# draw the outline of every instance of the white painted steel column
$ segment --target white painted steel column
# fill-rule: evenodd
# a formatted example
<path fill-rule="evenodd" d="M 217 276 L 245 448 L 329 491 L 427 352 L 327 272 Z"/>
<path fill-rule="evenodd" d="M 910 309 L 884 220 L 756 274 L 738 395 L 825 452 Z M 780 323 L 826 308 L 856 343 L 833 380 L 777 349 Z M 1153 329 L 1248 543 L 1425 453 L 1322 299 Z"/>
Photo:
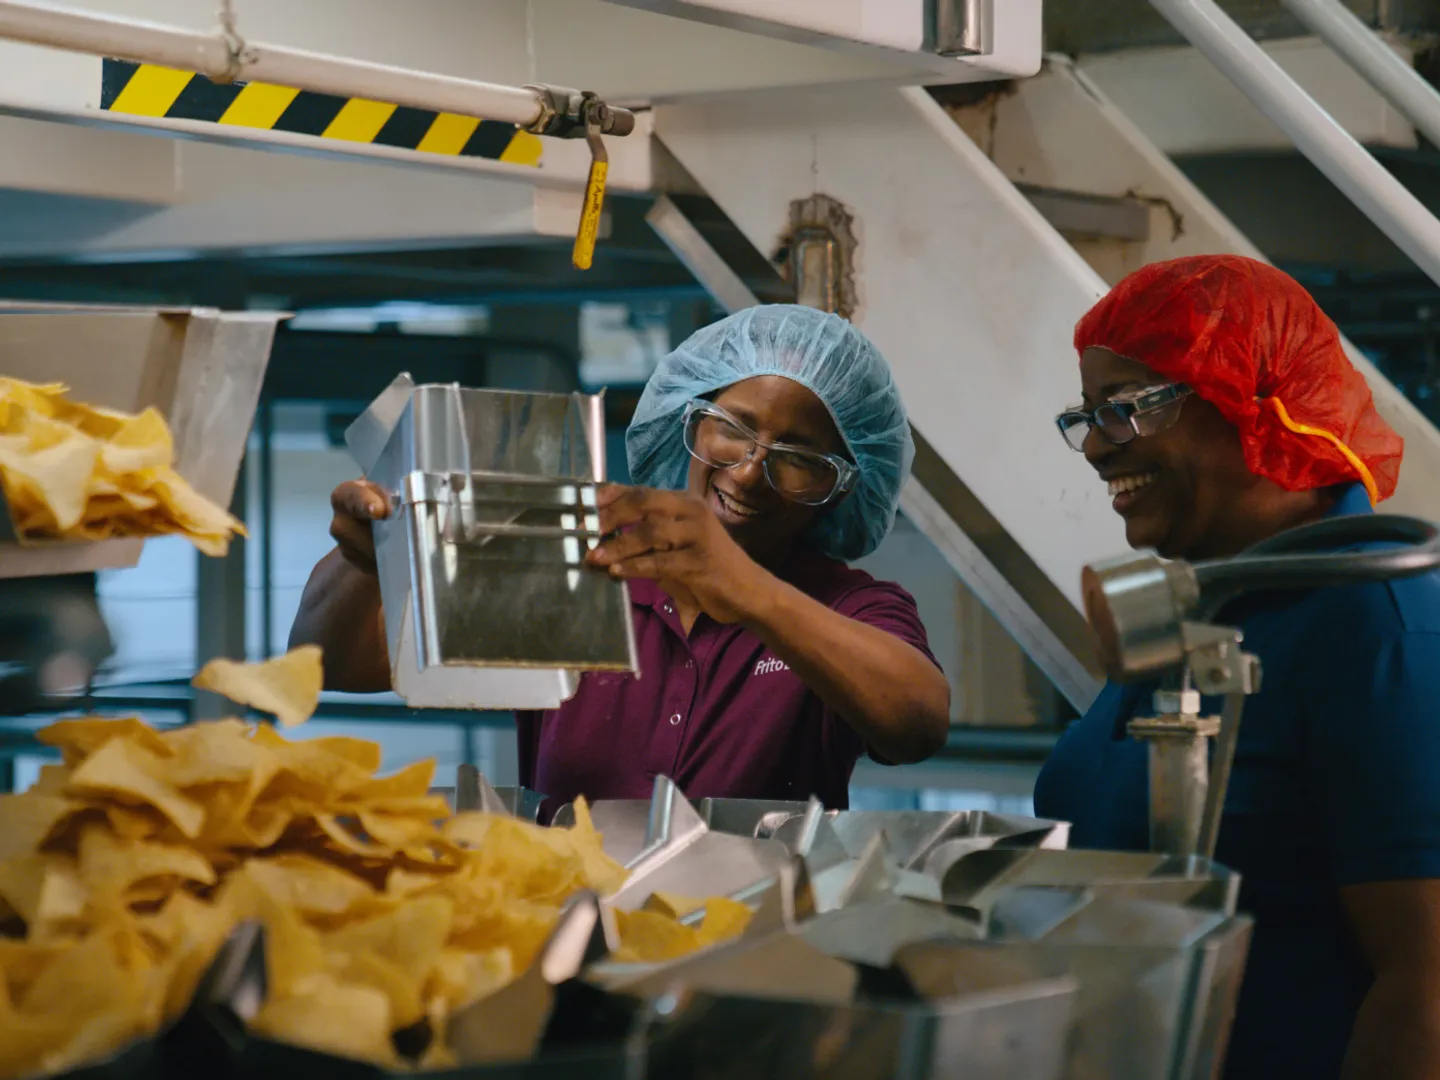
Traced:
<path fill-rule="evenodd" d="M 236 77 L 343 97 L 358 97 L 438 112 L 451 112 L 530 127 L 542 113 L 541 97 L 533 90 L 497 85 L 259 43 L 245 43 L 242 66 L 236 66 L 229 43 L 218 32 L 211 34 L 17 0 L 0 0 L 0 39 L 175 68 L 222 80 Z"/>
<path fill-rule="evenodd" d="M 1150 0 L 1153 5 L 1263 113 L 1293 140 L 1297 148 L 1433 280 L 1440 283 L 1440 221 L 1288 76 L 1213 0 Z"/>
<path fill-rule="evenodd" d="M 1440 93 L 1357 16 L 1336 0 L 1282 0 L 1283 4 L 1309 29 L 1338 52 L 1365 81 L 1385 98 L 1433 144 L 1440 146 Z"/>

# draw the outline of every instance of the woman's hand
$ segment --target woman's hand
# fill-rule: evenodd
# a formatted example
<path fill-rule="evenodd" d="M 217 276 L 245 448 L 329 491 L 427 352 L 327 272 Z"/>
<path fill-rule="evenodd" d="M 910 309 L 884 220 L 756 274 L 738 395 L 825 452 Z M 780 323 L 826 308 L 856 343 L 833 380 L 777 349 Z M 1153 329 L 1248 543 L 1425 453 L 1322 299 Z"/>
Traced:
<path fill-rule="evenodd" d="M 330 532 L 345 560 L 353 566 L 369 574 L 376 574 L 376 560 L 372 528 L 373 521 L 387 519 L 390 512 L 388 495 L 381 487 L 363 480 L 341 483 L 332 493 L 331 499 L 333 515 Z"/>
<path fill-rule="evenodd" d="M 613 535 L 587 555 L 587 562 L 619 579 L 644 578 L 654 580 L 682 606 L 692 603 L 720 624 L 740 622 L 754 616 L 777 582 L 741 549 L 702 500 L 684 493 L 609 486 L 599 492 L 600 532 Z"/>

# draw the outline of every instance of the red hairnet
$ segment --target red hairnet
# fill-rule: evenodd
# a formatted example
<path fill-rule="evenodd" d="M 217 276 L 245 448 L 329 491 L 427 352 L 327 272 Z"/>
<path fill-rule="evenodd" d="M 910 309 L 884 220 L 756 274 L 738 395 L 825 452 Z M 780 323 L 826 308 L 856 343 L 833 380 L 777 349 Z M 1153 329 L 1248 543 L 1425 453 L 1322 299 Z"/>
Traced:
<path fill-rule="evenodd" d="M 1360 480 L 1370 492 L 1372 503 L 1390 497 L 1397 484 L 1404 440 L 1376 413 L 1368 385 L 1346 356 L 1336 327 L 1297 281 L 1267 264 L 1237 255 L 1192 256 L 1149 265 L 1126 277 L 1078 322 L 1073 341 L 1078 352 L 1095 345 L 1148 366 L 1166 378 L 1189 386 L 1238 428 L 1249 470 L 1295 492 Z"/>

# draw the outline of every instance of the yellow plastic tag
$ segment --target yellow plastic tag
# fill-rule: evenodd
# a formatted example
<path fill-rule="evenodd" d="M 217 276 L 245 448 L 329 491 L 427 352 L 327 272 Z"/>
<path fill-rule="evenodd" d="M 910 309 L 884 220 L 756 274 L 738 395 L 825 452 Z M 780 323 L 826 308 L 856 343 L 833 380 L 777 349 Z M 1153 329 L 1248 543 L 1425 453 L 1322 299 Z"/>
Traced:
<path fill-rule="evenodd" d="M 591 162 L 579 227 L 573 250 L 572 261 L 575 268 L 583 271 L 591 268 L 595 250 L 603 207 L 608 169 L 608 161 L 598 159 Z"/>

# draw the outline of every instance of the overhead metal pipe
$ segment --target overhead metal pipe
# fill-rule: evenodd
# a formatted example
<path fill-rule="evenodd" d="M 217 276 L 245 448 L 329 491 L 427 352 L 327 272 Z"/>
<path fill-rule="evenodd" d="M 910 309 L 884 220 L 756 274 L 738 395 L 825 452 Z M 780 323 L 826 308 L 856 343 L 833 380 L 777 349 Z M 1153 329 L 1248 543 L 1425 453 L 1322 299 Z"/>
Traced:
<path fill-rule="evenodd" d="M 1298 149 L 1436 283 L 1440 283 L 1440 221 L 1323 109 L 1212 0 L 1151 0 L 1152 4 L 1268 118 L 1286 133 Z"/>
<path fill-rule="evenodd" d="M 540 135 L 585 135 L 582 94 L 550 87 L 510 87 L 278 46 L 244 41 L 223 31 L 207 33 L 19 0 L 0 0 L 0 39 L 200 73 L 220 83 L 243 79 L 343 97 L 354 97 L 426 110 L 512 123 Z M 633 130 L 633 115 L 624 110 L 600 107 L 604 132 L 622 136 Z"/>
<path fill-rule="evenodd" d="M 1337 0 L 1282 0 L 1283 5 L 1308 28 L 1344 58 L 1351 67 L 1434 145 L 1440 146 L 1440 94 L 1408 63 L 1392 49 L 1361 19 Z"/>

